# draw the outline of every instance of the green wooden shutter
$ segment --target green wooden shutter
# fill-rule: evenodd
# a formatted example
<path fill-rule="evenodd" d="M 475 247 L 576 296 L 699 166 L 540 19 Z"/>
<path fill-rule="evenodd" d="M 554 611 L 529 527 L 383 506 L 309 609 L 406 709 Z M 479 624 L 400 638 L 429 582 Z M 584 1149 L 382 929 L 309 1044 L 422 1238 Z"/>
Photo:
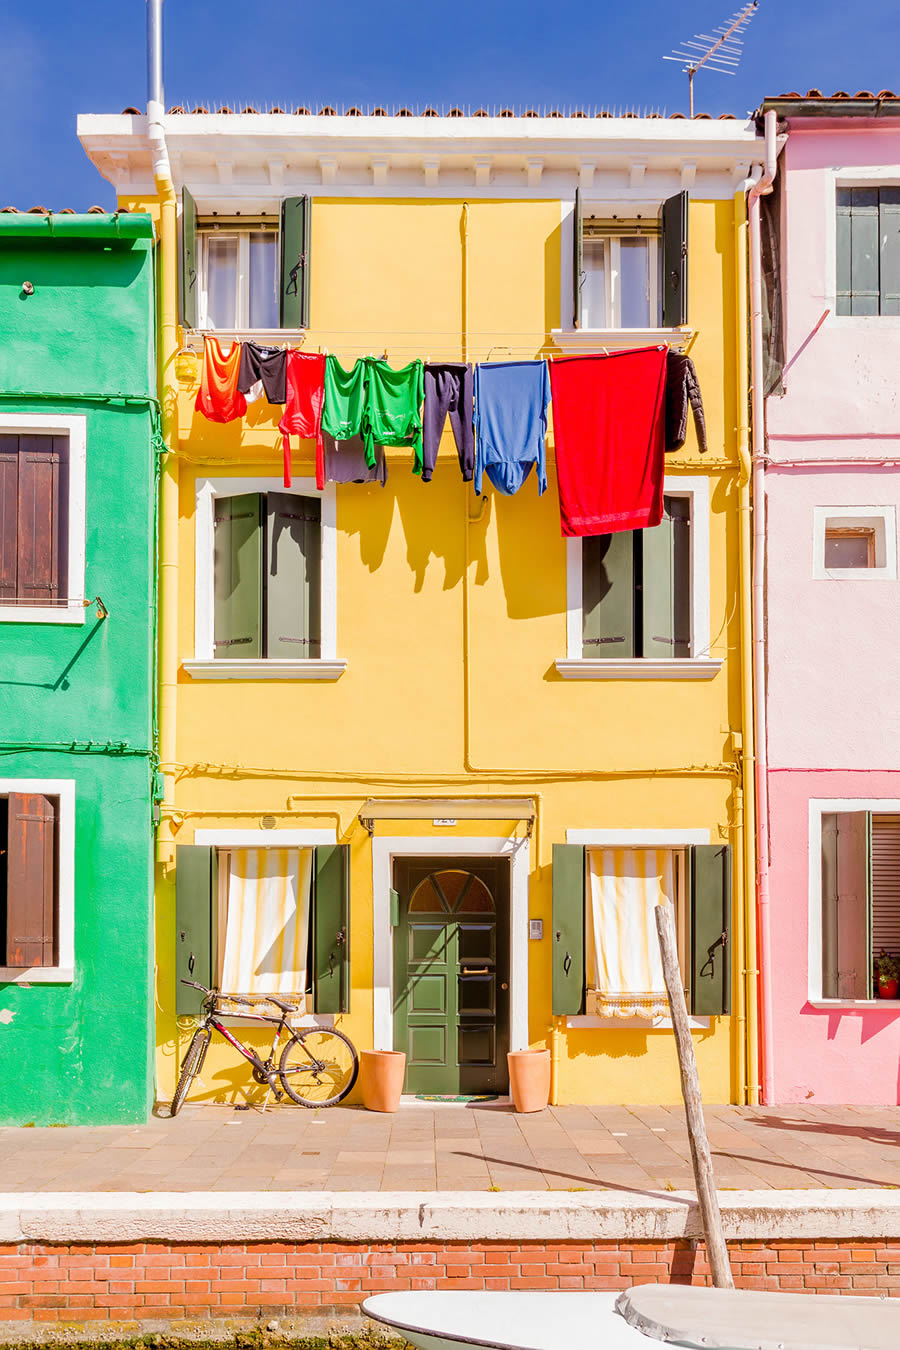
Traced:
<path fill-rule="evenodd" d="M 350 975 L 349 962 L 349 845 L 328 845 L 316 847 L 314 864 L 313 983 L 315 1013 L 349 1012 Z"/>
<path fill-rule="evenodd" d="M 879 283 L 879 192 L 877 188 L 851 188 L 838 190 L 838 293 L 836 297 L 837 312 L 856 315 L 877 315 L 879 311 L 880 290 Z M 849 235 L 849 269 L 847 268 Z"/>
<path fill-rule="evenodd" d="M 880 263 L 880 314 L 885 315 L 900 315 L 900 187 L 881 187 L 879 195 Z"/>
<path fill-rule="evenodd" d="M 663 296 L 662 321 L 664 327 L 676 327 L 688 323 L 688 218 L 689 196 L 688 191 L 683 191 L 663 202 L 662 209 Z"/>
<path fill-rule="evenodd" d="M 647 657 L 689 657 L 691 653 L 690 598 L 690 533 L 689 502 L 686 498 L 664 497 L 664 517 L 659 526 L 643 530 L 640 535 L 643 552 L 640 600 L 642 612 L 642 656 Z"/>
<path fill-rule="evenodd" d="M 576 330 L 582 327 L 582 290 L 584 278 L 583 245 L 583 208 L 580 188 L 576 188 L 573 221 L 573 325 Z"/>
<path fill-rule="evenodd" d="M 18 435 L 0 435 L 0 600 L 14 600 L 17 594 L 18 487 Z"/>
<path fill-rule="evenodd" d="M 583 658 L 630 658 L 636 656 L 634 601 L 634 531 L 625 531 L 606 535 L 586 537 L 582 540 L 582 570 Z"/>
<path fill-rule="evenodd" d="M 583 846 L 553 844 L 552 864 L 552 1011 L 554 1015 L 577 1015 L 582 1011 L 584 1002 L 585 964 L 584 957 L 585 917 L 585 856 Z"/>
<path fill-rule="evenodd" d="M 307 328 L 310 322 L 309 309 L 311 223 L 311 199 L 307 196 L 286 198 L 282 203 L 281 229 L 280 321 L 283 328 Z"/>
<path fill-rule="evenodd" d="M 216 969 L 218 925 L 218 858 L 216 847 L 197 845 L 176 845 L 176 1015 L 194 1015 L 200 1011 L 203 996 L 200 992 L 181 983 L 182 979 L 194 980 L 208 987 L 214 987 L 218 974 Z"/>
<path fill-rule="evenodd" d="M 182 196 L 181 306 L 181 322 L 187 328 L 196 328 L 198 324 L 199 300 L 199 261 L 196 205 L 190 192 L 183 187 Z"/>
<path fill-rule="evenodd" d="M 11 968 L 51 967 L 55 964 L 56 950 L 58 878 L 58 799 L 36 794 L 11 793 L 8 798 L 8 827 L 6 855 L 6 941 L 5 964 Z"/>
<path fill-rule="evenodd" d="M 319 498 L 270 491 L 267 495 L 267 558 L 265 622 L 267 657 L 284 659 L 317 658 L 321 656 L 321 503 Z"/>
<path fill-rule="evenodd" d="M 214 656 L 218 659 L 258 658 L 262 656 L 263 534 L 262 525 L 263 498 L 258 494 L 242 494 L 237 496 L 215 498 L 214 597 Z"/>
<path fill-rule="evenodd" d="M 731 922 L 731 849 L 727 844 L 691 846 L 688 856 L 690 919 L 690 1012 L 696 1016 L 726 1014 L 730 1011 L 731 977 L 731 950 L 729 938 Z"/>

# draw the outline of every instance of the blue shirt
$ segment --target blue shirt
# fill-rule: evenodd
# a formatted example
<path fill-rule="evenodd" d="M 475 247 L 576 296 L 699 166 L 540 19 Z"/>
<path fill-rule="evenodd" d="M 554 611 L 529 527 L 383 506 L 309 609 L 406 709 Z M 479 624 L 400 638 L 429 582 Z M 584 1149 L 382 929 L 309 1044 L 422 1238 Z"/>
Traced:
<path fill-rule="evenodd" d="M 540 495 L 546 490 L 545 443 L 550 387 L 546 360 L 502 363 L 481 363 L 476 366 L 474 381 L 476 451 L 475 455 L 474 488 L 479 495 L 482 490 L 482 476 L 485 472 L 497 490 L 507 495 L 516 493 L 530 472 L 532 465 L 536 465 Z"/>

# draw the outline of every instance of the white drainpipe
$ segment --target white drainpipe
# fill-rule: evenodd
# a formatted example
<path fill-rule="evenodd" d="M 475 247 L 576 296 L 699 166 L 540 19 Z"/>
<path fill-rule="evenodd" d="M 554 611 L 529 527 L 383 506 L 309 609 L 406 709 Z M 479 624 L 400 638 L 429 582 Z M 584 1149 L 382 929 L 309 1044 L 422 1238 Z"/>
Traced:
<path fill-rule="evenodd" d="M 755 721 L 758 940 L 760 979 L 760 1014 L 763 1054 L 762 1103 L 772 1104 L 774 1093 L 769 882 L 769 838 L 766 679 L 766 626 L 765 583 L 766 568 L 765 411 L 762 316 L 762 289 L 760 197 L 771 192 L 776 170 L 776 111 L 770 110 L 765 113 L 765 170 L 758 182 L 751 187 L 748 198 L 750 247 L 752 489 L 753 515 L 752 606 L 753 652 L 753 680 L 756 700 Z"/>

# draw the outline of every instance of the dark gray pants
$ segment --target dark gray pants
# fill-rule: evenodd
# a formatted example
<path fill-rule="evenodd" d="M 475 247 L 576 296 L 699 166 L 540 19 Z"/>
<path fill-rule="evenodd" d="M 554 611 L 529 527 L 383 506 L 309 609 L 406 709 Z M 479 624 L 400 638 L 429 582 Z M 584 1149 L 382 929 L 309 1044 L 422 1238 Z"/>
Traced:
<path fill-rule="evenodd" d="M 449 413 L 463 479 L 470 482 L 474 469 L 474 431 L 473 372 L 470 363 L 426 363 L 424 370 L 423 459 L 422 481 L 431 481 L 445 419 Z"/>

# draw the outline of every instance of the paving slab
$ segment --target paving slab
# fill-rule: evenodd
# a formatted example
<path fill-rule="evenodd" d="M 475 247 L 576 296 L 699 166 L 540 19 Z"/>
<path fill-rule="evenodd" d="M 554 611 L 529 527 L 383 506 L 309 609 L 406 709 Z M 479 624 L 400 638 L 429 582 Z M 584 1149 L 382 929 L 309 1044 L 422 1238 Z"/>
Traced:
<path fill-rule="evenodd" d="M 689 1146 L 682 1112 L 676 1107 L 560 1106 L 522 1117 L 503 1103 L 403 1103 L 395 1116 L 384 1116 L 354 1106 L 310 1111 L 287 1105 L 237 1112 L 233 1106 L 188 1106 L 173 1120 L 162 1111 L 142 1126 L 0 1129 L 0 1168 L 5 1192 L 113 1192 L 270 1191 L 511 1190 L 607 1189 L 627 1195 L 690 1188 Z M 900 1107 L 735 1107 L 711 1105 L 706 1110 L 715 1174 L 720 1188 L 853 1190 L 900 1187 Z"/>

